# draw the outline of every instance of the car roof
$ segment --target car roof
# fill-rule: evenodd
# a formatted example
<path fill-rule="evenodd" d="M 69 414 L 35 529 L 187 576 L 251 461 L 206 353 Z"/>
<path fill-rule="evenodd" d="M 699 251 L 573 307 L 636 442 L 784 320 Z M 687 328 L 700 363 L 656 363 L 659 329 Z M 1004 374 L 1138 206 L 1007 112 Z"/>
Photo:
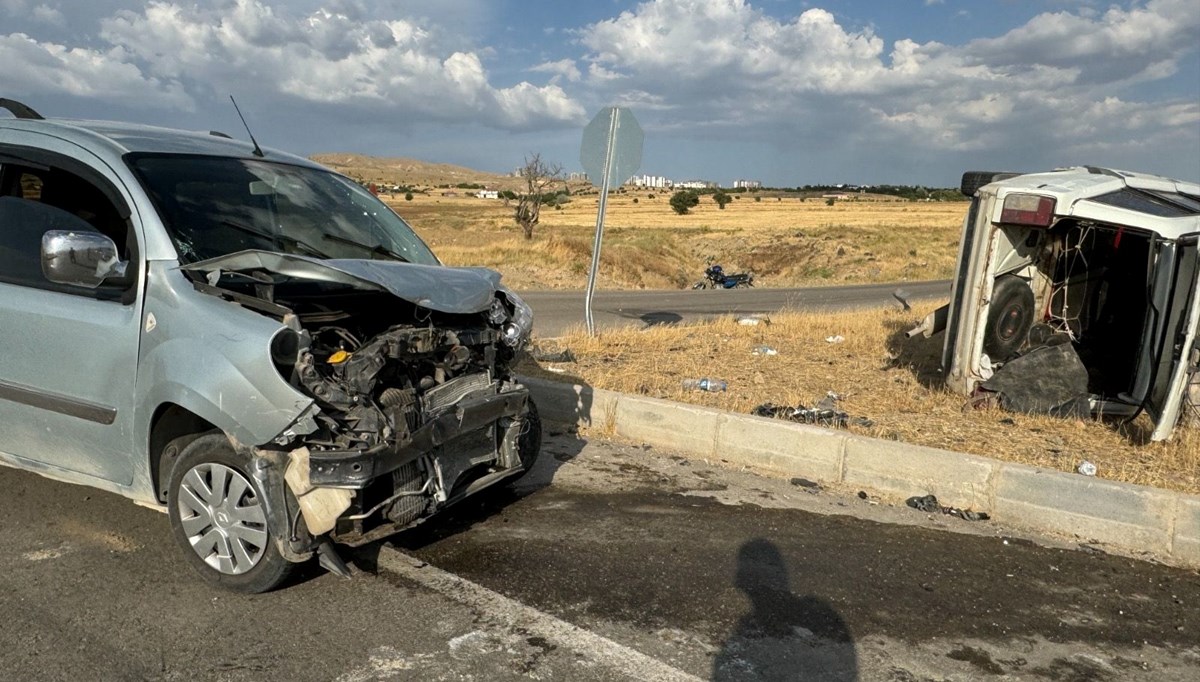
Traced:
<path fill-rule="evenodd" d="M 264 157 L 254 154 L 255 146 L 249 142 L 236 140 L 222 133 L 203 131 L 189 131 L 125 122 L 54 118 L 39 119 L 17 118 L 0 118 L 0 127 L 49 134 L 81 146 L 94 152 L 105 152 L 119 157 L 131 153 L 170 154 L 183 154 L 252 159 L 262 158 L 266 160 L 323 169 L 324 167 L 304 158 L 266 147 L 262 148 Z"/>

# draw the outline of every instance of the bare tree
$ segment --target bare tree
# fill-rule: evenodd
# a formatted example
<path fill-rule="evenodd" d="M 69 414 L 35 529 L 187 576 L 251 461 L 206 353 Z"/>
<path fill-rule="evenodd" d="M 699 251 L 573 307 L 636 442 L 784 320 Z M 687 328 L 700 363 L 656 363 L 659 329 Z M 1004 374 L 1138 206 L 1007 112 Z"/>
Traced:
<path fill-rule="evenodd" d="M 550 164 L 542 160 L 539 153 L 535 153 L 530 156 L 526 156 L 524 164 L 518 172 L 523 181 L 524 186 L 517 196 L 517 207 L 514 214 L 514 220 L 522 228 L 525 239 L 532 239 L 534 226 L 538 225 L 543 197 L 561 180 L 562 164 Z"/>

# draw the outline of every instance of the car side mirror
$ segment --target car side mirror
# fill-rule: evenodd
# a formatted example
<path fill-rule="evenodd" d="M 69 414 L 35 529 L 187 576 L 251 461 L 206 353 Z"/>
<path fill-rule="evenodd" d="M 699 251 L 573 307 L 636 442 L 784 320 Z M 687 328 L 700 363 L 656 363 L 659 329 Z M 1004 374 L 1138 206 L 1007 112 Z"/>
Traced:
<path fill-rule="evenodd" d="M 120 261 L 117 247 L 113 240 L 101 233 L 60 230 L 50 230 L 43 234 L 41 245 L 41 265 L 44 276 L 51 282 L 93 288 L 99 287 L 106 279 L 124 277 L 129 261 Z"/>

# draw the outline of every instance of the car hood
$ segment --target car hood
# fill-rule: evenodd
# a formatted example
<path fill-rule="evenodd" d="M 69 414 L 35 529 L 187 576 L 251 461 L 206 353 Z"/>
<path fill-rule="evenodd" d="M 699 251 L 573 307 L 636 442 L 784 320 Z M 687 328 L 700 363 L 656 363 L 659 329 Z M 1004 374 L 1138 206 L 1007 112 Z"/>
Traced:
<path fill-rule="evenodd" d="M 454 314 L 469 314 L 488 310 L 497 292 L 502 290 L 499 273 L 489 269 L 412 264 L 403 262 L 359 259 L 321 259 L 295 254 L 285 254 L 256 250 L 247 250 L 182 266 L 180 270 L 203 273 L 214 285 L 222 272 L 239 272 L 262 271 L 291 278 L 338 283 L 361 289 L 388 292 L 406 301 L 435 311 Z"/>

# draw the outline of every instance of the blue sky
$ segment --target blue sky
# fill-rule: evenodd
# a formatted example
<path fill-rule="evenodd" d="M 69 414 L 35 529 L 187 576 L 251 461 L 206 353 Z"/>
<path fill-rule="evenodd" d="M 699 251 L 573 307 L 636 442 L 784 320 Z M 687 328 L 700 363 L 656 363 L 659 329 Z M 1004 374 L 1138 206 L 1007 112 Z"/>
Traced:
<path fill-rule="evenodd" d="M 974 0 L 683 0 L 566 2 L 545 0 L 294 0 L 286 3 L 267 0 L 0 0 L 0 95 L 23 100 L 46 115 L 131 120 L 166 126 L 242 132 L 226 95 L 237 96 L 261 143 L 303 154 L 343 151 L 418 158 L 504 172 L 532 151 L 576 170 L 582 128 L 595 112 L 613 103 L 630 107 L 646 132 L 642 171 L 679 179 L 757 179 L 774 186 L 835 182 L 953 185 L 967 169 L 1036 170 L 1075 164 L 1097 164 L 1200 180 L 1200 16 L 1194 0 Z"/>

